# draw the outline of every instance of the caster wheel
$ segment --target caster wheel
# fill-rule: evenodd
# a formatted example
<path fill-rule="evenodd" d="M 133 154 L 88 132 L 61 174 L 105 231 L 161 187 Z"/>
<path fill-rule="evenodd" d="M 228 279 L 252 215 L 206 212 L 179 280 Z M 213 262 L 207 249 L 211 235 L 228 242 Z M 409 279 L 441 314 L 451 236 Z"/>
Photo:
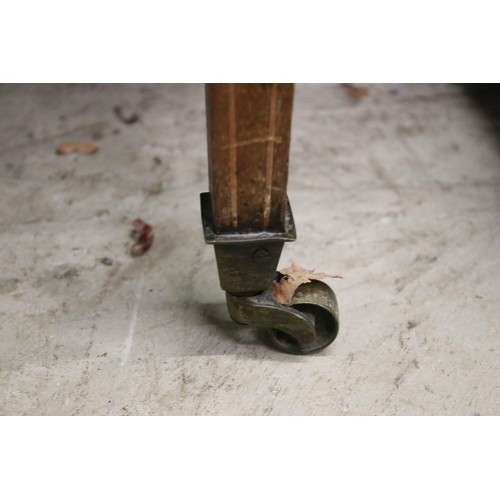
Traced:
<path fill-rule="evenodd" d="M 269 329 L 271 343 L 278 349 L 286 353 L 302 355 L 315 353 L 323 349 L 332 343 L 336 339 L 339 328 L 339 321 L 338 306 L 335 294 L 331 288 L 323 282 L 315 280 L 298 287 L 292 299 L 292 307 L 305 315 L 314 325 L 316 333 L 315 339 L 311 343 L 303 344 L 299 343 L 290 335 L 283 331 L 275 329 Z"/>

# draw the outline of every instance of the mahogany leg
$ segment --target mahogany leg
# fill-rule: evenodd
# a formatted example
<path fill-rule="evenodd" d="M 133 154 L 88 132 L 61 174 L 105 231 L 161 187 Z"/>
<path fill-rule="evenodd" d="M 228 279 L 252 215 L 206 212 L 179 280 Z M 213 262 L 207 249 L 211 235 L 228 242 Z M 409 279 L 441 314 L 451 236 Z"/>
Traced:
<path fill-rule="evenodd" d="M 206 89 L 208 144 L 210 188 L 215 232 L 242 231 L 282 230 L 284 224 L 292 109 L 294 84 L 207 84 Z"/>

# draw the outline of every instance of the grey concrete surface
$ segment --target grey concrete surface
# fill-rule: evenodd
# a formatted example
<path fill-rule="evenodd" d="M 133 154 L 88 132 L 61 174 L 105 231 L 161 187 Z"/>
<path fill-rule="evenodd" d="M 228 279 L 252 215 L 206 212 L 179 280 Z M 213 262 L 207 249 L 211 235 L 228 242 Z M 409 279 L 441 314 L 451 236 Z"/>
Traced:
<path fill-rule="evenodd" d="M 199 85 L 0 85 L 0 91 L 0 414 L 16 415 L 493 415 L 500 410 L 500 237 L 500 144 L 498 130 L 460 85 L 369 85 L 367 97 L 355 101 L 341 85 L 297 85 L 296 92 L 289 188 L 299 239 L 285 248 L 281 267 L 294 261 L 312 269 L 345 275 L 345 279 L 331 282 L 340 304 L 341 328 L 337 342 L 319 354 L 303 358 L 276 352 L 261 342 L 262 332 L 233 324 L 226 315 L 223 292 L 219 289 L 213 249 L 203 243 L 197 195 L 208 188 L 203 87 Z M 130 223 L 138 216 L 153 224 L 156 239 L 150 252 L 136 259 L 128 256 Z M 101 148 L 95 155 L 54 155 L 55 146 L 67 140 L 91 140 Z M 112 112 L 116 105 L 141 116 L 133 126 L 121 123 Z M 103 256 L 113 259 L 111 267 L 101 264 Z"/>

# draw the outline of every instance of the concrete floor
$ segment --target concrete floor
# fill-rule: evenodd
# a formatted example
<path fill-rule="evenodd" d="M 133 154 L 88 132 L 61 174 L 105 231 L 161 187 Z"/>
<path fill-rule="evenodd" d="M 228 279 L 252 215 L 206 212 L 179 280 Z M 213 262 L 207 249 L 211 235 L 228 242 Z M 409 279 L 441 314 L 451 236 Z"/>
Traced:
<path fill-rule="evenodd" d="M 208 189 L 203 87 L 199 85 L 8 85 L 0 87 L 0 245 L 0 413 L 30 415 L 159 415 L 493 415 L 500 411 L 500 147 L 498 129 L 461 85 L 371 85 L 367 97 L 355 101 L 341 85 L 297 85 L 296 92 L 289 189 L 299 240 L 285 246 L 281 268 L 293 260 L 308 268 L 345 275 L 345 279 L 330 282 L 338 296 L 342 326 L 336 342 L 319 354 L 303 358 L 279 353 L 260 341 L 263 332 L 231 323 L 226 313 L 223 293 L 219 288 L 213 248 L 204 244 L 197 196 Z M 128 255 L 130 222 L 138 216 L 153 224 L 156 239 L 150 252 L 135 259 Z M 93 140 L 101 149 L 94 155 L 55 156 L 56 145 L 67 140 Z M 116 104 L 141 115 L 134 125 L 122 124 L 111 111 Z M 111 267 L 100 263 L 103 256 L 113 259 Z"/>

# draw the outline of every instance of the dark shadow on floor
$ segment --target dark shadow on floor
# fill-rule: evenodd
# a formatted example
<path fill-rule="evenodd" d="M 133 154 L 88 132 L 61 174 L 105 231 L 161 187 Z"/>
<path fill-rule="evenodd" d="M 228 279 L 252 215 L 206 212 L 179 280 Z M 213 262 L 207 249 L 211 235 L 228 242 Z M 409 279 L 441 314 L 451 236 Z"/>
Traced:
<path fill-rule="evenodd" d="M 478 84 L 462 84 L 466 94 L 482 113 L 488 121 L 494 132 L 499 142 L 499 148 L 500 146 L 500 83 L 484 84 L 480 83 Z"/>
<path fill-rule="evenodd" d="M 196 350 L 188 355 L 218 355 L 233 354 L 254 359 L 271 359 L 279 361 L 296 363 L 305 361 L 306 357 L 290 355 L 278 351 L 272 344 L 270 340 L 268 330 L 264 328 L 238 324 L 229 317 L 225 303 L 196 304 L 196 312 L 206 325 L 212 326 L 206 334 L 206 338 L 198 346 Z"/>

